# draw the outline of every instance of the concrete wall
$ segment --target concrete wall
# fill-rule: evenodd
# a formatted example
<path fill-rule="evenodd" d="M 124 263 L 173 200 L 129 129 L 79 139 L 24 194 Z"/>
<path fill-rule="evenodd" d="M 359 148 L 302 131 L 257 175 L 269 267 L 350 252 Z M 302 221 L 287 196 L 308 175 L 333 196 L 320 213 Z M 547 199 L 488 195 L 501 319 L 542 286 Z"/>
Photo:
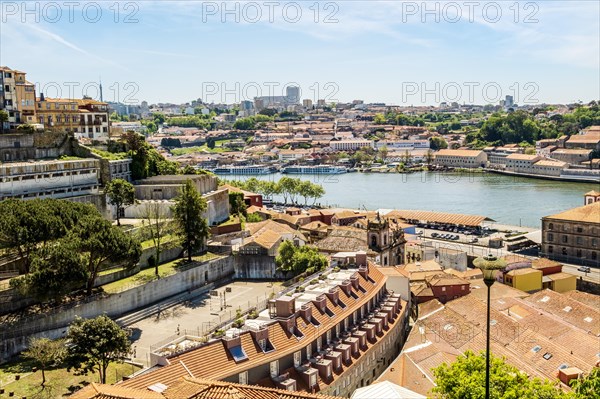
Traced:
<path fill-rule="evenodd" d="M 11 326 L 0 331 L 0 361 L 15 354 L 19 346 L 14 342 L 22 342 L 24 336 L 62 328 L 64 330 L 78 316 L 85 318 L 92 318 L 102 314 L 115 318 L 157 302 L 185 291 L 195 289 L 211 282 L 215 282 L 230 276 L 234 274 L 234 257 L 226 257 L 199 264 L 195 267 L 123 292 L 106 296 L 92 301 L 67 308 L 63 308 L 56 312 L 46 314 L 29 322 Z"/>
<path fill-rule="evenodd" d="M 285 274 L 280 272 L 276 272 L 276 267 L 274 257 L 263 255 L 236 255 L 234 266 L 236 279 L 275 279 L 284 278 Z"/>

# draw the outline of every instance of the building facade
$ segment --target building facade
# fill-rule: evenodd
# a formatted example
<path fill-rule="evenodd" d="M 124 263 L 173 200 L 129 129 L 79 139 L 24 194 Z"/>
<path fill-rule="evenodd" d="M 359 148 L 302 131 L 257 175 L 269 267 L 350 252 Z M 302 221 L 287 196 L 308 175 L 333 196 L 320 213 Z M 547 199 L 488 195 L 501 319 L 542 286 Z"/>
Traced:
<path fill-rule="evenodd" d="M 542 218 L 542 255 L 550 259 L 572 263 L 600 267 L 600 216 L 600 201 L 595 201 L 583 206 L 560 213 Z"/>
<path fill-rule="evenodd" d="M 31 199 L 36 198 L 64 198 L 94 194 L 98 194 L 98 190 L 100 185 L 99 178 L 100 162 L 95 159 L 80 159 L 82 160 L 25 162 L 19 162 L 4 164 L 0 164 L 0 200 L 11 198 Z"/>
<path fill-rule="evenodd" d="M 7 129 L 16 127 L 21 124 L 32 124 L 36 123 L 35 113 L 35 101 L 36 97 L 34 84 L 26 80 L 26 73 L 21 71 L 11 69 L 7 67 L 0 66 L 0 110 L 5 110 L 8 114 L 8 120 L 3 127 Z"/>
<path fill-rule="evenodd" d="M 476 150 L 458 150 L 444 149 L 435 153 L 435 158 L 434 163 L 439 166 L 448 167 L 471 168 L 476 168 L 485 167 L 487 164 L 487 155 L 484 151 Z"/>
<path fill-rule="evenodd" d="M 261 312 L 257 319 L 247 320 L 243 329 L 227 330 L 223 337 L 199 344 L 197 348 L 179 353 L 162 352 L 162 348 L 157 349 L 151 356 L 164 366 L 124 382 L 123 387 L 144 388 L 158 383 L 169 386 L 188 371 L 195 376 L 251 385 L 272 386 L 284 389 L 349 397 L 355 389 L 369 385 L 398 354 L 403 344 L 407 323 L 406 302 L 401 300 L 400 295 L 387 291 L 386 278 L 374 265 L 363 265 L 358 267 L 328 273 L 327 279 L 314 283 L 305 283 L 303 292 L 290 296 L 284 295 L 269 301 L 267 309 Z"/>
<path fill-rule="evenodd" d="M 42 125 L 47 129 L 52 130 L 73 132 L 76 138 L 103 141 L 108 140 L 109 136 L 109 123 L 108 104 L 90 99 L 82 99 L 78 100 L 74 99 L 46 98 L 42 94 L 36 103 L 36 108 L 37 122 Z"/>

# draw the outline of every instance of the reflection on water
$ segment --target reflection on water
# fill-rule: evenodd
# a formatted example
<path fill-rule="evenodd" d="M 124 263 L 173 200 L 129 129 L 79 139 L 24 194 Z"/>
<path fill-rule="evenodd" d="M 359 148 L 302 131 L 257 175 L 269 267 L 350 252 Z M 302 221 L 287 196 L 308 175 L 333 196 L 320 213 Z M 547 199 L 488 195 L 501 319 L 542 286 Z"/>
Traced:
<path fill-rule="evenodd" d="M 327 193 L 319 202 L 325 205 L 366 209 L 392 208 L 397 209 L 414 209 L 484 215 L 501 223 L 534 227 L 539 227 L 541 217 L 583 205 L 583 193 L 592 190 L 600 190 L 600 185 L 591 183 L 571 183 L 484 173 L 449 174 L 428 172 L 409 174 L 383 173 L 352 173 L 336 175 L 289 175 L 322 184 Z M 267 180 L 279 180 L 281 174 L 254 177 Z M 241 181 L 250 177 L 235 177 Z"/>

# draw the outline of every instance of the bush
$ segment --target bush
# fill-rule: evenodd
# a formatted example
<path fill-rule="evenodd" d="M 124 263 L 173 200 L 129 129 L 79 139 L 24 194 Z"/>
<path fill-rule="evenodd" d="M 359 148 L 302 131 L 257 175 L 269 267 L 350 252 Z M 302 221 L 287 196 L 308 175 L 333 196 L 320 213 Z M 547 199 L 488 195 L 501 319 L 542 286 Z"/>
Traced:
<path fill-rule="evenodd" d="M 241 328 L 244 324 L 244 320 L 241 316 L 234 321 L 233 326 L 237 328 Z"/>
<path fill-rule="evenodd" d="M 213 336 L 216 338 L 223 337 L 221 336 L 225 335 L 225 330 L 221 329 L 220 329 L 213 332 Z"/>
<path fill-rule="evenodd" d="M 310 283 L 311 284 L 317 284 L 319 283 L 319 279 L 315 278 L 311 280 Z"/>

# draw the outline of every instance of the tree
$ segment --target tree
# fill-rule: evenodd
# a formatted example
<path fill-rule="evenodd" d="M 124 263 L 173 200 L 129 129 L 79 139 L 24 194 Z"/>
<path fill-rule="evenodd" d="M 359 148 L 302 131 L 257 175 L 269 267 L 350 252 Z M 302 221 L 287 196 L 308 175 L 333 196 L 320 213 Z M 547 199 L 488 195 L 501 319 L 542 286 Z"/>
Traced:
<path fill-rule="evenodd" d="M 430 145 L 431 149 L 436 150 L 444 149 L 448 148 L 448 144 L 444 139 L 443 137 L 437 136 L 433 136 L 430 140 Z"/>
<path fill-rule="evenodd" d="M 45 386 L 46 379 L 45 372 L 48 367 L 57 366 L 61 364 L 65 359 L 67 354 L 67 350 L 65 345 L 65 341 L 61 339 L 57 340 L 51 340 L 47 338 L 31 338 L 28 345 L 28 349 L 22 352 L 22 356 L 33 360 L 39 367 L 42 373 L 42 379 L 41 386 Z"/>
<path fill-rule="evenodd" d="M 80 224 L 73 229 L 72 236 L 72 240 L 78 240 L 78 244 L 79 251 L 84 258 L 88 274 L 87 287 L 87 295 L 91 294 L 97 276 L 103 266 L 110 262 L 114 263 L 117 262 L 124 263 L 126 267 L 130 267 L 136 264 L 139 260 L 141 253 L 141 247 L 139 242 L 116 226 L 114 226 L 108 221 L 99 217 L 87 217 L 81 220 Z"/>
<path fill-rule="evenodd" d="M 375 125 L 382 125 L 386 123 L 386 119 L 384 115 L 382 114 L 376 114 L 373 121 Z"/>
<path fill-rule="evenodd" d="M 58 301 L 67 294 L 86 285 L 88 274 L 87 270 L 78 252 L 77 243 L 71 240 L 62 240 L 50 246 L 41 248 L 33 253 L 30 272 L 27 274 L 10 280 L 10 285 L 18 288 L 21 293 L 31 296 L 42 301 L 50 299 Z"/>
<path fill-rule="evenodd" d="M 298 247 L 288 240 L 286 240 L 279 246 L 278 255 L 275 260 L 276 264 L 280 270 L 297 274 L 303 273 L 305 272 L 310 274 L 324 269 L 328 264 L 327 258 L 319 253 L 315 247 L 307 246 Z"/>
<path fill-rule="evenodd" d="M 1 135 L 4 131 L 4 125 L 9 119 L 9 114 L 4 110 L 0 110 L 0 133 Z"/>
<path fill-rule="evenodd" d="M 0 200 L 0 246 L 14 248 L 25 263 L 25 271 L 29 273 L 30 257 L 34 250 L 45 246 L 51 242 L 65 236 L 70 229 L 84 216 L 95 216 L 100 217 L 99 213 L 92 205 L 52 199 L 36 199 L 25 201 L 17 199 Z"/>
<path fill-rule="evenodd" d="M 120 225 L 120 212 L 122 208 L 131 205 L 135 203 L 135 189 L 132 184 L 123 179 L 113 179 L 105 186 L 105 192 L 109 199 L 110 203 L 116 206 L 117 212 L 116 210 L 117 225 Z"/>
<path fill-rule="evenodd" d="M 208 221 L 202 216 L 207 208 L 206 200 L 198 193 L 191 180 L 187 180 L 180 193 L 175 199 L 175 204 L 173 208 L 174 216 L 176 222 L 179 228 L 178 233 L 182 239 L 182 246 L 187 250 L 188 261 L 192 261 L 192 253 L 202 248 L 209 235 Z"/>
<path fill-rule="evenodd" d="M 155 202 L 145 204 L 142 213 L 143 218 L 147 224 L 146 228 L 149 232 L 155 248 L 155 261 L 153 266 L 155 267 L 155 274 L 158 278 L 159 274 L 158 267 L 160 262 L 161 244 L 162 239 L 170 229 L 170 220 L 167 219 L 167 211 L 161 203 Z"/>
<path fill-rule="evenodd" d="M 571 386 L 573 390 L 576 399 L 593 398 L 597 399 L 600 398 L 600 367 L 595 367 L 586 375 L 571 382 Z"/>
<path fill-rule="evenodd" d="M 240 192 L 229 192 L 229 198 L 230 212 L 231 214 L 247 216 L 246 205 L 244 198 L 244 194 Z"/>
<path fill-rule="evenodd" d="M 105 315 L 101 315 L 93 319 L 83 319 L 78 317 L 70 326 L 67 334 L 67 338 L 70 344 L 69 353 L 70 360 L 74 363 L 72 367 L 83 374 L 90 372 L 98 371 L 100 375 L 101 383 L 106 384 L 106 370 L 111 362 L 122 362 L 130 352 L 131 343 L 126 332 L 115 322 Z"/>
<path fill-rule="evenodd" d="M 435 398 L 452 399 L 474 399 L 485 398 L 485 356 L 483 352 L 479 355 L 467 350 L 463 355 L 459 356 L 452 365 L 443 364 L 433 370 L 436 386 L 431 390 Z M 530 380 L 526 374 L 520 371 L 515 367 L 506 363 L 503 359 L 491 356 L 490 363 L 490 398 L 495 399 L 510 399 L 514 398 L 527 399 L 566 399 L 570 397 L 559 388 L 548 381 L 535 378 Z"/>
<path fill-rule="evenodd" d="M 385 145 L 383 145 L 383 146 L 379 148 L 379 151 L 382 162 L 385 163 L 385 161 L 387 158 L 389 151 L 387 146 Z"/>
<path fill-rule="evenodd" d="M 300 181 L 299 179 L 291 178 L 286 176 L 281 178 L 278 183 L 281 193 L 284 197 L 284 203 L 288 203 L 287 202 L 288 195 L 291 202 L 295 204 L 295 198 L 297 194 Z"/>

